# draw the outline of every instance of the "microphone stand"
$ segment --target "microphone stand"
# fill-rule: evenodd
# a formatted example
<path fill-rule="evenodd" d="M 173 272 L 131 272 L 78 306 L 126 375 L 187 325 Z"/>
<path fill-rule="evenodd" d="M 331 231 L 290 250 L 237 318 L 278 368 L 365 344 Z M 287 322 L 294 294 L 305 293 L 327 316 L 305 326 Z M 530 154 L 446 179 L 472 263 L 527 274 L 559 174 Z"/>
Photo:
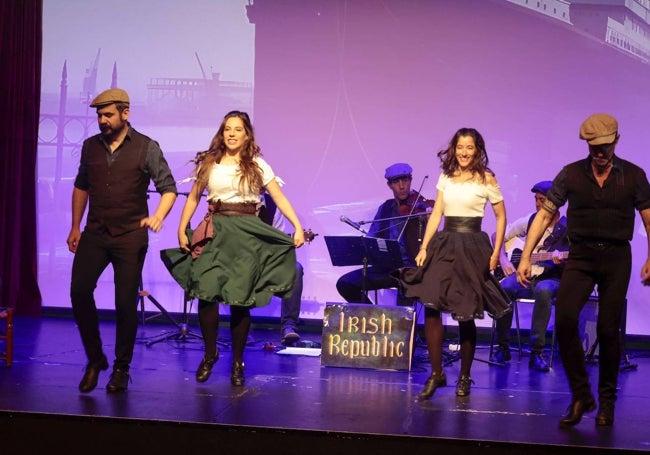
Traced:
<path fill-rule="evenodd" d="M 154 318 L 162 314 L 168 320 L 178 329 L 167 332 L 145 339 L 144 344 L 149 347 L 156 343 L 172 339 L 179 340 L 184 342 L 190 337 L 200 339 L 204 339 L 201 335 L 193 333 L 189 328 L 188 303 L 193 299 L 184 291 L 184 300 L 182 318 L 182 322 L 177 322 L 163 306 L 147 291 L 143 287 L 143 282 L 141 277 L 138 295 L 138 301 L 141 308 L 143 326 L 146 321 Z M 145 297 L 161 312 L 147 318 L 145 314 L 144 301 Z M 178 192 L 177 195 L 189 196 L 189 192 Z M 154 190 L 147 190 L 148 193 L 154 193 Z M 176 183 L 186 183 L 182 181 Z"/>

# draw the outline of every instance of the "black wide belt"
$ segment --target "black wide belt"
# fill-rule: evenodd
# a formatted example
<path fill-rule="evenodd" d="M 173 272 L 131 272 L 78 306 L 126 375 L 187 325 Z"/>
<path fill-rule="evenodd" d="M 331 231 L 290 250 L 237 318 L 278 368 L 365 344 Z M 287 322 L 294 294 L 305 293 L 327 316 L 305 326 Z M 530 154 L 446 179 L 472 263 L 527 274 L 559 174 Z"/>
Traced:
<path fill-rule="evenodd" d="M 445 217 L 444 226 L 443 230 L 449 232 L 470 233 L 477 232 L 481 232 L 482 217 Z"/>

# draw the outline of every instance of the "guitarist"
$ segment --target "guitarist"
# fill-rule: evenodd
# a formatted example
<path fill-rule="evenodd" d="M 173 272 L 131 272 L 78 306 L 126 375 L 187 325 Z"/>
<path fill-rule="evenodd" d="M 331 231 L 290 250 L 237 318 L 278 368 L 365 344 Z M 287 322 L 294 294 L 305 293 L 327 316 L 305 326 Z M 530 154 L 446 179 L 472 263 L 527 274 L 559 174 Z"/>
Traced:
<path fill-rule="evenodd" d="M 512 300 L 519 298 L 527 298 L 534 299 L 534 306 L 531 321 L 530 339 L 531 351 L 529 369 L 546 373 L 550 369 L 542 354 L 546 343 L 546 331 L 550 319 L 553 300 L 556 296 L 567 253 L 563 254 L 558 253 L 568 251 L 569 245 L 565 217 L 556 212 L 551 222 L 533 252 L 554 252 L 549 260 L 532 264 L 531 285 L 526 288 L 517 283 L 516 269 L 522 251 L 513 251 L 509 259 L 503 247 L 501 251 L 499 261 L 505 277 L 501 282 L 502 287 Z M 530 191 L 534 192 L 536 211 L 530 215 L 521 218 L 507 226 L 504 240 L 504 244 L 518 238 L 524 241 L 533 219 L 542 206 L 552 185 L 552 181 L 542 181 L 535 184 Z M 514 312 L 510 312 L 496 322 L 498 348 L 491 360 L 498 363 L 503 363 L 510 360 L 509 337 Z"/>

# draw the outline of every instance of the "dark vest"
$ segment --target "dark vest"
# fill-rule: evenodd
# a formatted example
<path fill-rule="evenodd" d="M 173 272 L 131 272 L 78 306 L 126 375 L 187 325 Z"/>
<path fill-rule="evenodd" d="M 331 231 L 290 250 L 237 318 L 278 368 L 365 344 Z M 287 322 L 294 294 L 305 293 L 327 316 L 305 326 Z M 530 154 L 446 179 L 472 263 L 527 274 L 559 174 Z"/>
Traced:
<path fill-rule="evenodd" d="M 147 190 L 150 180 L 150 176 L 146 169 L 146 160 L 147 150 L 151 139 L 131 129 L 130 138 L 126 140 L 113 164 L 109 168 L 106 155 L 107 151 L 97 135 L 86 141 L 86 157 L 89 187 L 89 208 L 86 229 L 97 231 L 105 230 L 110 234 L 116 236 L 139 229 L 140 220 L 148 216 Z"/>

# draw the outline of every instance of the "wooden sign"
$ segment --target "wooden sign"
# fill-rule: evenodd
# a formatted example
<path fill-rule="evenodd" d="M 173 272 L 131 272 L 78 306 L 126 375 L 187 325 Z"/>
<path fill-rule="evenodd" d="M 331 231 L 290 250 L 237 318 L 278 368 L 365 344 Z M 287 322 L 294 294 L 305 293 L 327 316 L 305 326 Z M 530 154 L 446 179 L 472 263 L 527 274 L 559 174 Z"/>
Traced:
<path fill-rule="evenodd" d="M 368 304 L 336 303 L 327 302 L 324 313 L 322 337 L 321 364 L 327 366 L 379 369 L 384 370 L 410 370 L 411 365 L 415 322 L 413 307 L 390 307 Z"/>

